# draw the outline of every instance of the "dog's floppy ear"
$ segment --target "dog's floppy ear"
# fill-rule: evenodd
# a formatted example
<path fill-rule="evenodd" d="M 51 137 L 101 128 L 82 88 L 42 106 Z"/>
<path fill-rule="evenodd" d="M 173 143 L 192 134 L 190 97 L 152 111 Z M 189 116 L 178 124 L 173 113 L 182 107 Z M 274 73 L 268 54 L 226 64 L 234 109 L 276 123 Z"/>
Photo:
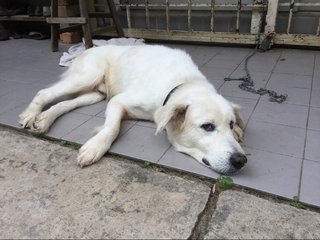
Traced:
<path fill-rule="evenodd" d="M 239 142 L 241 142 L 243 137 L 243 130 L 245 126 L 245 125 L 240 112 L 241 111 L 241 107 L 239 105 L 232 103 L 233 110 L 236 117 L 236 121 L 234 125 L 233 130 L 232 130 L 234 138 Z"/>
<path fill-rule="evenodd" d="M 189 105 L 170 105 L 168 104 L 157 109 L 154 115 L 154 120 L 157 125 L 156 134 L 156 135 L 165 128 L 167 124 L 171 121 L 173 121 L 181 126 L 183 124 L 188 106 Z"/>

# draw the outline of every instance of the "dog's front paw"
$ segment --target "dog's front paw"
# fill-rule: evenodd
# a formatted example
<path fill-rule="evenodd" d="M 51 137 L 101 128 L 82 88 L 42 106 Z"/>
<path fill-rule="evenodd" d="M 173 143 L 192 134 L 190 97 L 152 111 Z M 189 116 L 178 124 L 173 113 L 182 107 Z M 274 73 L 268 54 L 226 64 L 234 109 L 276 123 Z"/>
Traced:
<path fill-rule="evenodd" d="M 98 143 L 93 139 L 91 139 L 80 148 L 77 159 L 77 163 L 81 168 L 92 164 L 98 161 L 104 154 L 107 150 L 103 145 Z"/>
<path fill-rule="evenodd" d="M 36 112 L 28 111 L 26 111 L 22 113 L 19 116 L 19 122 L 23 128 L 32 128 L 35 121 L 36 117 L 38 113 Z"/>
<path fill-rule="evenodd" d="M 41 134 L 47 132 L 49 128 L 52 124 L 54 120 L 55 119 L 50 118 L 46 112 L 43 112 L 37 116 L 35 120 L 33 125 L 32 126 L 32 131 L 33 131 L 38 134 Z"/>

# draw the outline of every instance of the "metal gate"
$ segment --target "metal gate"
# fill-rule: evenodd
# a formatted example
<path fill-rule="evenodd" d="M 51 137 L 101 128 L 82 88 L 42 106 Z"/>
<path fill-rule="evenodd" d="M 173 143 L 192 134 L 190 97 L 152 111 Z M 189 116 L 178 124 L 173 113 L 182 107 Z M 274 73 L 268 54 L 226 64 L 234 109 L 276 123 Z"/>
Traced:
<path fill-rule="evenodd" d="M 272 26 L 270 23 L 270 29 L 267 31 L 274 29 L 274 35 L 271 41 L 275 44 L 294 45 L 307 46 L 320 47 L 320 0 L 295 0 L 285 0 L 287 1 L 279 0 L 281 1 L 275 0 L 277 1 L 269 1 L 269 6 L 268 11 L 267 18 L 269 15 L 271 19 L 278 19 L 283 16 L 286 23 L 282 31 L 276 26 L 280 25 L 279 21 L 271 21 L 276 25 Z M 298 25 L 301 26 L 298 28 L 293 28 Z M 277 9 L 274 11 L 269 11 L 271 9 Z M 274 5 L 271 8 L 270 5 Z"/>
<path fill-rule="evenodd" d="M 195 42 L 234 43 L 232 44 L 256 44 L 258 39 L 263 14 L 267 5 L 262 0 L 254 1 L 243 1 L 239 0 L 235 1 L 203 0 L 187 0 L 183 1 L 173 0 L 165 0 L 161 1 L 153 0 L 145 0 L 141 1 L 128 0 L 124 2 L 121 2 L 120 6 L 126 9 L 127 29 L 125 29 L 126 36 L 150 39 L 173 40 Z M 227 17 L 231 17 L 234 25 L 230 31 L 217 31 L 217 15 L 223 13 L 228 13 Z M 251 16 L 250 30 L 245 32 L 241 31 L 240 23 L 241 15 L 250 12 Z M 198 23 L 200 18 L 204 18 L 199 22 L 205 27 L 201 30 L 194 29 L 193 21 L 197 18 Z M 133 19 L 137 21 L 137 16 L 144 14 L 144 26 L 141 24 L 133 23 Z M 172 27 L 174 20 L 181 22 L 179 29 Z M 162 21 L 163 23 L 161 27 L 151 23 L 153 21 Z"/>
<path fill-rule="evenodd" d="M 159 40 L 198 42 L 233 44 L 249 44 L 253 45 L 258 44 L 261 48 L 266 49 L 270 48 L 273 44 L 294 45 L 320 47 L 320 0 L 314 0 L 206 0 L 118 0 L 117 5 L 126 37 L 130 37 Z"/>

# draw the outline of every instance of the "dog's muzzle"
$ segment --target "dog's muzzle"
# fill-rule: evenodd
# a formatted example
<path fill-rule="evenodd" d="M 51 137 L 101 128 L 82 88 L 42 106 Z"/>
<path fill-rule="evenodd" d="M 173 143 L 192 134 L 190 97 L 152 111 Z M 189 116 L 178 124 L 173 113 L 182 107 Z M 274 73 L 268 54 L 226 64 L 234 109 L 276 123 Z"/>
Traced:
<path fill-rule="evenodd" d="M 241 169 L 247 162 L 247 158 L 244 154 L 237 152 L 238 153 L 234 153 L 231 155 L 229 160 L 232 166 L 237 169 Z"/>

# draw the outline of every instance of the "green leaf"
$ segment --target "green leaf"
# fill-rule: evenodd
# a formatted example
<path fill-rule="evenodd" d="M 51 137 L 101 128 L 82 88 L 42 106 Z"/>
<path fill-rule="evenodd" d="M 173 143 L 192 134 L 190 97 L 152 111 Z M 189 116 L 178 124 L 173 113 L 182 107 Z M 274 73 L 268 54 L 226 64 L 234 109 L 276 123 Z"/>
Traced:
<path fill-rule="evenodd" d="M 217 183 L 220 188 L 225 189 L 232 189 L 234 185 L 232 178 L 227 176 L 222 176 L 218 179 Z"/>

